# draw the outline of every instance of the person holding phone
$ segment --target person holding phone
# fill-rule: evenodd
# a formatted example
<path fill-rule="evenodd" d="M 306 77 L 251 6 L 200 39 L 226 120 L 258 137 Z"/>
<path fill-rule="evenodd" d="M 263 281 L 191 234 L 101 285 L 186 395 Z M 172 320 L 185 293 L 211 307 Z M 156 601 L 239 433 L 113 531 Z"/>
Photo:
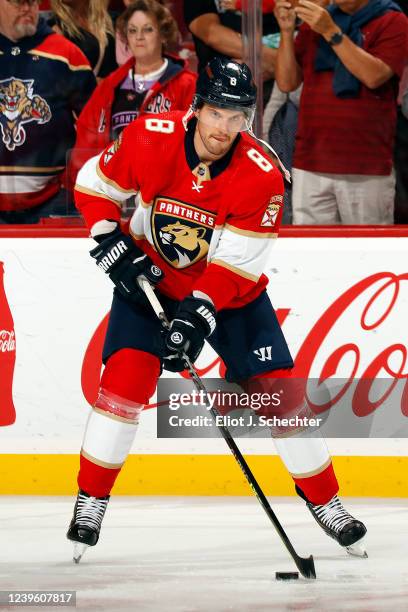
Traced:
<path fill-rule="evenodd" d="M 392 163 L 396 121 L 396 97 L 398 80 L 402 73 L 407 55 L 408 37 L 408 22 L 406 17 L 392 0 L 340 0 L 326 8 L 308 0 L 300 0 L 295 8 L 289 0 L 277 0 L 275 12 L 281 31 L 281 39 L 277 57 L 276 80 L 280 89 L 285 92 L 293 91 L 303 82 L 303 88 L 299 110 L 299 120 L 293 166 L 293 220 L 295 224 L 393 224 L 395 178 Z M 303 21 L 295 40 L 293 35 L 297 18 Z"/>

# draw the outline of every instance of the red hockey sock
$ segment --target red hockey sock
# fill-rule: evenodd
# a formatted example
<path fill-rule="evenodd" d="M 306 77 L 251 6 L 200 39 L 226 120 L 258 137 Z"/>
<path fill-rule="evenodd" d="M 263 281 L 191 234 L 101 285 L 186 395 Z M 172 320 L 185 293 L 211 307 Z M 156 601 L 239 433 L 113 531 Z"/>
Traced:
<path fill-rule="evenodd" d="M 299 478 L 292 476 L 295 483 L 303 493 L 307 500 L 314 505 L 324 505 L 338 492 L 339 488 L 336 476 L 331 462 L 322 472 L 309 477 Z"/>
<path fill-rule="evenodd" d="M 116 479 L 120 472 L 121 468 L 113 469 L 100 466 L 94 463 L 81 455 L 80 458 L 80 469 L 77 480 L 79 488 L 87 493 L 91 496 L 98 497 L 104 497 L 110 494 Z"/>
<path fill-rule="evenodd" d="M 108 359 L 101 381 L 101 388 L 93 411 L 88 422 L 80 459 L 80 470 L 78 476 L 78 486 L 91 496 L 102 497 L 109 495 L 129 451 L 137 428 L 138 418 L 143 405 L 147 403 L 154 392 L 160 372 L 160 360 L 154 355 L 133 349 L 122 349 Z"/>
<path fill-rule="evenodd" d="M 101 379 L 101 388 L 105 389 L 117 395 L 132 401 L 142 404 L 147 404 L 154 393 L 160 373 L 160 359 L 154 355 L 134 349 L 122 349 L 109 357 Z"/>

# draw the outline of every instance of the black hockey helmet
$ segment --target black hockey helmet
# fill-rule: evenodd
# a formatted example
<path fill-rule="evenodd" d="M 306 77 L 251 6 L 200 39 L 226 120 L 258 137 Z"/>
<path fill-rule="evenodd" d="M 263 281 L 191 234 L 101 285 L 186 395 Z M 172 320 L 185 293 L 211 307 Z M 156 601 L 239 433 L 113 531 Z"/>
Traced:
<path fill-rule="evenodd" d="M 247 130 L 251 127 L 255 115 L 257 91 L 250 69 L 245 63 L 239 63 L 226 57 L 220 56 L 215 56 L 207 65 L 198 76 L 195 95 L 193 99 L 192 109 L 195 111 L 202 107 L 204 103 L 221 108 L 243 111 L 247 119 Z"/>

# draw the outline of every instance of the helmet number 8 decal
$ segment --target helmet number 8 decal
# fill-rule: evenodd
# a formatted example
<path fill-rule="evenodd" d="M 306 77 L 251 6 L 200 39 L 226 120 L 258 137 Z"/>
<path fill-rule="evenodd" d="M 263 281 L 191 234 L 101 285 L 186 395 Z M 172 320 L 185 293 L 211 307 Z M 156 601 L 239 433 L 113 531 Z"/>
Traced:
<path fill-rule="evenodd" d="M 174 132 L 174 122 L 169 120 L 164 120 L 149 118 L 151 119 L 146 119 L 145 123 L 146 129 L 150 131 L 163 133 L 170 134 Z"/>
<path fill-rule="evenodd" d="M 237 84 L 237 79 L 235 77 L 231 77 L 230 80 L 230 85 L 232 86 L 236 86 Z"/>
<path fill-rule="evenodd" d="M 272 170 L 273 169 L 273 165 L 262 155 L 255 149 L 251 148 L 247 153 L 248 157 L 260 167 L 263 171 L 268 172 Z"/>

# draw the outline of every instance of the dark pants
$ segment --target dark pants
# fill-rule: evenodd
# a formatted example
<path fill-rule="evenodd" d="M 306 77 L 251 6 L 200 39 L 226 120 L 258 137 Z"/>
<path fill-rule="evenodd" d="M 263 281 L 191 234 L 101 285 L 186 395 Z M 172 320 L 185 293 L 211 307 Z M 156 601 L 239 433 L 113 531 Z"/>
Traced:
<path fill-rule="evenodd" d="M 260 374 L 279 369 L 293 368 L 293 361 L 274 310 L 265 290 L 259 297 L 242 308 L 221 310 L 217 315 L 217 328 L 208 341 L 217 354 L 221 357 L 227 367 L 225 379 L 229 382 L 243 381 Z M 162 326 L 149 304 L 144 305 L 132 304 L 115 291 L 103 352 L 103 363 L 114 353 L 124 348 L 132 348 L 153 354 L 161 360 L 165 351 Z M 159 298 L 169 319 L 174 317 L 179 303 L 160 294 Z"/>

